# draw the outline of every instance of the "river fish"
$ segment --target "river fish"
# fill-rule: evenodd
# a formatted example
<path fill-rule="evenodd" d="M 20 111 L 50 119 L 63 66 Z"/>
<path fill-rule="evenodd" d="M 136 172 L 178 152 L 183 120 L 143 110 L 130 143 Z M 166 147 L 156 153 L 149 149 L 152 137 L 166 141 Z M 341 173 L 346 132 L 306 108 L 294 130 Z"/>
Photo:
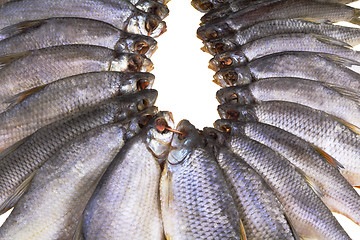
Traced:
<path fill-rule="evenodd" d="M 283 77 L 291 77 L 300 78 L 323 82 L 339 86 L 356 92 L 360 92 L 360 74 L 348 68 L 349 67 L 358 64 L 358 63 L 332 55 L 326 55 L 308 52 L 284 52 L 263 57 L 250 62 L 245 66 L 237 66 L 225 67 L 218 71 L 214 76 L 215 82 L 222 86 L 229 86 L 240 85 L 244 83 L 249 83 L 255 80 L 264 78 Z"/>
<path fill-rule="evenodd" d="M 203 141 L 195 127 L 188 120 L 182 120 L 178 125 L 176 130 L 183 134 L 175 134 L 171 143 L 171 149 L 167 158 L 165 168 L 162 174 L 160 188 L 160 194 L 162 214 L 166 238 L 175 240 L 180 239 L 241 239 L 244 234 L 241 229 L 242 225 L 233 197 L 221 169 L 216 162 L 216 159 L 211 150 L 205 147 Z"/>
<path fill-rule="evenodd" d="M 159 36 L 166 31 L 166 24 L 159 17 L 140 11 L 133 5 L 129 1 L 123 0 L 114 1 L 110 0 L 69 0 L 65 1 L 59 0 L 39 0 L 35 1 L 29 0 L 19 0 L 9 2 L 1 6 L 0 11 L 0 29 L 25 21 L 45 19 L 53 17 L 75 17 L 96 19 L 110 24 L 122 30 L 132 33 L 146 35 L 153 37 Z M 0 39 L 2 39 L 0 31 Z"/>
<path fill-rule="evenodd" d="M 251 139 L 240 133 L 230 129 L 229 133 L 223 139 L 225 145 L 234 153 L 240 157 L 254 169 L 267 183 L 273 189 L 284 208 L 287 215 L 300 237 L 314 239 L 350 239 L 350 238 L 329 210 L 318 196 L 309 185 L 306 176 L 299 171 L 286 159 L 276 152 L 264 145 Z"/>
<path fill-rule="evenodd" d="M 257 121 L 277 127 L 289 132 L 301 138 L 317 147 L 332 157 L 344 167 L 339 170 L 352 186 L 360 186 L 360 167 L 358 163 L 360 159 L 360 138 L 358 129 L 354 126 L 333 117 L 321 111 L 295 103 L 276 101 L 270 101 L 259 104 L 242 105 L 229 103 L 218 106 L 218 110 L 221 118 L 236 119 L 243 121 Z"/>
<path fill-rule="evenodd" d="M 137 8 L 140 10 L 159 17 L 160 19 L 164 19 L 169 13 L 169 11 L 168 7 L 164 4 L 158 2 L 154 0 L 140 0 L 135 4 L 136 8 Z"/>
<path fill-rule="evenodd" d="M 358 62 L 360 62 L 360 52 L 355 51 L 347 44 L 331 38 L 315 34 L 292 33 L 290 34 L 281 34 L 273 35 L 255 40 L 244 45 L 235 48 L 231 50 L 217 55 L 212 59 L 210 61 L 210 66 L 215 69 L 220 67 L 219 65 L 223 64 L 224 59 L 230 59 L 234 61 L 232 64 L 245 64 L 250 61 L 272 54 L 283 52 L 295 51 L 323 53 L 335 55 Z"/>
<path fill-rule="evenodd" d="M 46 86 L 40 90 L 27 97 L 21 102 L 4 112 L 0 114 L 0 152 L 17 142 L 33 133 L 38 129 L 63 118 L 76 113 L 88 107 L 90 107 L 104 100 L 120 95 L 136 92 L 145 88 L 151 88 L 154 78 L 153 74 L 145 73 L 98 72 L 90 73 L 78 75 L 59 80 Z"/>
<path fill-rule="evenodd" d="M 140 133 L 128 141 L 115 158 L 104 174 L 94 192 L 85 209 L 77 230 L 73 239 L 147 239 L 152 240 L 163 239 L 163 228 L 160 210 L 159 191 L 159 185 L 161 170 L 159 163 L 159 159 L 163 159 L 168 153 L 173 133 L 165 128 L 173 128 L 174 124 L 170 112 L 160 112 L 145 126 Z"/>
<path fill-rule="evenodd" d="M 227 181 L 231 188 L 239 214 L 243 224 L 247 239 L 298 239 L 298 235 L 294 232 L 281 204 L 273 191 L 270 187 L 257 172 L 248 165 L 245 161 L 234 154 L 221 144 L 216 142 L 212 138 L 211 133 L 216 130 L 208 128 L 204 128 L 204 133 L 206 140 L 211 139 L 207 144 L 213 148 L 218 163 L 223 171 Z"/>
<path fill-rule="evenodd" d="M 214 55 L 237 48 L 236 46 L 245 44 L 261 38 L 277 34 L 304 33 L 310 34 L 311 33 L 320 35 L 324 35 L 342 42 L 344 42 L 352 46 L 360 44 L 360 29 L 324 23 L 318 23 L 297 19 L 276 19 L 258 23 L 245 29 L 237 31 L 233 34 L 231 34 L 204 42 L 205 48 L 203 49 L 213 55 Z"/>
<path fill-rule="evenodd" d="M 23 196 L 15 207 L 11 215 L 0 229 L 0 239 L 32 239 L 37 240 L 66 239 L 70 239 L 76 229 L 76 225 L 99 179 L 110 163 L 125 143 L 125 129 L 115 124 L 116 125 L 105 125 L 83 134 L 77 137 L 63 147 L 46 162 L 36 173 L 27 193 Z"/>
<path fill-rule="evenodd" d="M 0 166 L 0 215 L 13 207 L 19 198 L 25 191 L 28 186 L 30 181 L 33 176 L 32 173 L 36 170 L 60 148 L 67 142 L 79 135 L 101 125 L 118 122 L 122 122 L 125 128 L 129 130 L 131 126 L 126 126 L 134 122 L 138 122 L 141 117 L 149 115 L 155 115 L 157 109 L 153 105 L 156 99 L 157 94 L 156 90 L 143 90 L 138 93 L 121 96 L 101 102 L 95 106 L 84 110 L 72 116 L 65 118 L 41 128 L 24 141 L 20 141 L 19 145 L 6 150 L 1 153 Z"/>
<path fill-rule="evenodd" d="M 248 85 L 231 87 L 220 89 L 217 93 L 217 98 L 221 104 L 227 102 L 236 102 L 240 104 L 246 104 L 259 103 L 269 101 L 283 101 L 292 102 L 307 106 L 322 111 L 339 118 L 360 128 L 360 98 L 358 94 L 349 90 L 334 86 L 330 86 L 327 84 L 321 82 L 296 78 L 270 78 L 266 79 L 261 79 Z"/>
<path fill-rule="evenodd" d="M 51 83 L 59 79 L 87 72 L 114 71 L 130 72 L 135 71 L 151 71 L 153 67 L 152 61 L 145 57 L 137 54 L 125 53 L 119 53 L 107 48 L 97 46 L 83 45 L 67 45 L 65 46 L 58 46 L 21 53 L 15 60 L 8 56 L 3 57 L 5 61 L 10 60 L 10 62 L 0 70 L 0 83 L 2 87 L 0 98 L 0 111 L 6 109 L 14 100 L 17 94 L 22 95 L 26 95 L 28 90 L 31 92 L 36 91 L 38 87 Z"/>
<path fill-rule="evenodd" d="M 337 168 L 343 167 L 328 155 L 319 149 L 294 135 L 276 127 L 258 122 L 244 122 L 225 120 L 218 120 L 214 123 L 217 129 L 231 129 L 234 131 L 238 131 L 254 140 L 259 142 L 271 148 L 279 153 L 292 163 L 296 167 L 307 175 L 321 192 L 321 198 L 325 204 L 330 210 L 344 215 L 348 217 L 358 224 L 360 223 L 360 197 L 354 189 L 340 173 Z"/>
<path fill-rule="evenodd" d="M 139 53 L 150 57 L 156 49 L 158 43 L 153 38 L 141 35 L 133 34 L 118 29 L 107 23 L 91 19 L 79 18 L 51 18 L 24 22 L 7 27 L 8 38 L 0 41 L 0 55 L 10 55 L 15 53 L 19 53 L 37 49 L 60 45 L 80 44 L 95 45 L 113 49 L 117 52 Z M 106 58 L 105 52 L 103 57 Z"/>
<path fill-rule="evenodd" d="M 243 29 L 260 22 L 268 20 L 280 19 L 297 18 L 319 22 L 328 22 L 349 21 L 356 24 L 360 23 L 358 18 L 360 14 L 359 10 L 339 3 L 326 3 L 315 0 L 287 0 L 285 1 L 280 1 L 257 8 L 252 11 L 247 12 L 243 14 L 241 10 L 225 17 L 216 19 L 208 22 L 200 27 L 197 31 L 197 36 L 202 40 L 207 40 L 221 37 L 230 33 L 233 33 L 238 30 Z"/>

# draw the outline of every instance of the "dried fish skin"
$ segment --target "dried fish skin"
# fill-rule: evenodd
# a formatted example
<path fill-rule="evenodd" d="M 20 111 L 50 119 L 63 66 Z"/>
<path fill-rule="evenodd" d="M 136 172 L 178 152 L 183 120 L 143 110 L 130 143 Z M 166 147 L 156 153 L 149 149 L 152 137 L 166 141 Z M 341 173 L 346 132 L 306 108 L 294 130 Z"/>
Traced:
<path fill-rule="evenodd" d="M 226 102 L 230 102 L 244 104 L 259 103 L 269 101 L 282 101 L 291 102 L 307 106 L 327 113 L 341 119 L 354 125 L 360 127 L 360 103 L 358 94 L 349 90 L 329 85 L 321 82 L 297 78 L 265 78 L 247 85 L 220 89 L 217 93 L 217 98 L 221 104 Z"/>
<path fill-rule="evenodd" d="M 344 230 L 332 214 L 330 210 L 326 207 L 322 201 L 311 188 L 306 181 L 304 175 L 299 172 L 291 163 L 276 152 L 262 144 L 252 140 L 238 132 L 230 130 L 230 132 L 224 141 L 226 146 L 234 153 L 245 160 L 254 170 L 258 172 L 274 191 L 283 206 L 286 213 L 300 237 L 316 239 L 350 239 Z"/>
<path fill-rule="evenodd" d="M 62 148 L 54 155 L 37 171 L 35 176 L 27 193 L 23 196 L 14 209 L 11 215 L 1 228 L 0 238 L 3 239 L 70 239 L 76 228 L 76 224 L 84 209 L 102 174 L 124 144 L 124 135 L 125 130 L 115 124 L 102 126 L 79 136 Z"/>
<path fill-rule="evenodd" d="M 318 22 L 328 22 L 349 21 L 358 24 L 358 20 L 359 10 L 349 7 L 349 6 L 337 3 L 326 3 L 313 0 L 289 0 L 285 1 L 280 1 L 254 9 L 254 10 L 242 14 L 242 11 L 235 12 L 225 17 L 216 19 L 208 22 L 200 27 L 197 32 L 197 36 L 202 40 L 207 40 L 221 37 L 263 21 L 269 20 L 280 19 L 297 18 L 306 19 Z"/>
<path fill-rule="evenodd" d="M 279 201 L 274 192 L 261 176 L 242 159 L 235 155 L 219 143 L 208 143 L 208 147 L 210 145 L 214 150 L 218 162 L 223 171 L 227 181 L 231 188 L 237 208 L 245 230 L 247 239 L 297 239 L 297 234 L 291 229 L 291 225 L 288 221 L 282 205 Z M 205 128 L 203 131 L 206 139 L 212 138 L 208 135 L 214 133 L 214 129 Z M 214 135 L 222 134 L 218 132 Z"/>
<path fill-rule="evenodd" d="M 1 151 L 33 133 L 40 128 L 84 109 L 92 106 L 104 100 L 121 95 L 137 92 L 142 89 L 151 87 L 154 79 L 154 75 L 147 73 L 132 73 L 110 72 L 96 72 L 78 75 L 59 80 L 46 86 L 28 97 L 8 110 L 0 114 L 0 122 L 2 123 L 0 127 L 0 151 Z"/>
<path fill-rule="evenodd" d="M 233 34 L 227 35 L 220 38 L 204 41 L 205 48 L 210 54 L 214 55 L 237 48 L 236 46 L 245 44 L 261 38 L 270 36 L 276 34 L 302 33 L 323 35 L 354 46 L 360 43 L 360 29 L 342 26 L 323 23 L 318 23 L 297 19 L 276 19 L 257 23 L 247 28 L 237 31 Z"/>
<path fill-rule="evenodd" d="M 90 18 L 106 22 L 118 28 L 132 33 L 155 37 L 160 35 L 166 31 L 166 24 L 159 18 L 150 14 L 145 13 L 139 10 L 128 1 L 124 0 L 119 1 L 97 0 L 73 0 L 69 1 L 51 0 L 42 0 L 38 1 L 24 0 L 8 2 L 0 7 L 0 29 L 25 21 L 45 19 L 53 17 L 75 17 Z"/>
<path fill-rule="evenodd" d="M 118 52 L 136 53 L 143 54 L 150 57 L 156 49 L 157 42 L 153 38 L 141 35 L 133 34 L 118 29 L 107 23 L 92 19 L 78 18 L 73 18 L 54 18 L 31 21 L 24 22 L 10 26 L 6 30 L 8 37 L 0 42 L 0 55 L 7 55 L 60 45 L 83 44 L 100 46 L 112 49 Z"/>
<path fill-rule="evenodd" d="M 357 128 L 337 120 L 325 113 L 299 104 L 279 101 L 270 101 L 257 104 L 244 105 L 232 104 L 223 104 L 218 107 L 219 114 L 222 118 L 233 119 L 237 119 L 243 121 L 257 121 L 277 127 L 293 134 L 312 144 L 325 152 L 341 164 L 344 168 L 339 170 L 352 186 L 359 186 L 360 182 L 360 168 L 357 163 L 359 160 L 360 139 L 359 134 L 354 132 Z"/>
<path fill-rule="evenodd" d="M 193 125 L 186 120 L 182 120 L 177 126 L 177 130 L 185 134 L 174 135 L 171 147 L 161 179 L 160 190 L 162 215 L 164 223 L 165 234 L 168 239 L 241 239 L 240 219 L 230 190 L 227 184 L 224 176 L 219 166 L 217 165 L 215 157 L 210 150 L 205 148 L 197 131 Z"/>
<path fill-rule="evenodd" d="M 169 149 L 173 133 L 161 128 L 166 126 L 173 128 L 174 124 L 170 113 L 166 112 L 160 112 L 146 125 L 140 133 L 128 141 L 105 172 L 84 211 L 82 220 L 76 233 L 74 239 L 89 239 L 93 238 L 104 239 L 163 239 L 163 228 L 160 210 L 159 195 L 159 183 L 161 171 L 158 158 L 165 157 Z M 118 224 L 110 224 L 115 222 Z"/>
<path fill-rule="evenodd" d="M 128 130 L 127 135 L 134 134 L 129 131 L 138 132 L 136 125 L 142 117 L 149 115 L 155 115 L 157 108 L 153 107 L 157 96 L 157 90 L 143 90 L 142 92 L 117 97 L 113 99 L 106 100 L 93 107 L 84 110 L 73 116 L 68 117 L 39 129 L 15 149 L 6 149 L 7 154 L 3 153 L 0 160 L 0 214 L 4 213 L 14 205 L 23 192 L 23 189 L 27 187 L 26 181 L 31 175 L 36 170 L 60 148 L 67 142 L 79 135 L 85 132 L 102 125 L 120 122 L 124 128 Z"/>

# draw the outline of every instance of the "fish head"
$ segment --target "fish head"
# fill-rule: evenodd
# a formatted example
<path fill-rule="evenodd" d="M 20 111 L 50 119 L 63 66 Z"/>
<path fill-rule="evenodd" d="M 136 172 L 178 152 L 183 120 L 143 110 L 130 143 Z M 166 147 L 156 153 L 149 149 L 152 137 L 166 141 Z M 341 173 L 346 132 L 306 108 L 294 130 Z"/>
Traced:
<path fill-rule="evenodd" d="M 176 130 L 180 133 L 175 133 L 172 140 L 171 144 L 171 148 L 167 160 L 167 165 L 169 170 L 176 168 L 182 165 L 191 154 L 196 146 L 198 146 L 201 141 L 201 138 L 199 134 L 197 129 L 187 120 L 183 120 L 178 123 Z"/>
<path fill-rule="evenodd" d="M 131 72 L 148 72 L 152 70 L 153 70 L 153 65 L 152 61 L 143 55 L 138 54 L 126 53 L 118 53 L 114 60 L 111 62 L 110 71 Z"/>
<path fill-rule="evenodd" d="M 155 115 L 153 119 L 148 123 L 146 134 L 147 134 L 146 141 L 147 146 L 149 150 L 161 163 L 169 153 L 171 140 L 173 137 L 173 133 L 171 130 L 175 127 L 171 112 L 163 111 Z"/>
<path fill-rule="evenodd" d="M 141 0 L 137 3 L 136 4 L 136 8 L 142 11 L 147 13 L 152 14 L 161 18 L 162 19 L 163 19 L 169 14 L 169 10 L 167 6 L 163 4 L 157 2 L 155 1 Z"/>
<path fill-rule="evenodd" d="M 229 51 L 233 49 L 237 46 L 234 42 L 232 42 L 230 38 L 228 38 L 225 36 L 224 38 L 220 38 L 212 39 L 208 41 L 204 41 L 205 51 L 213 55 L 219 54 L 224 52 Z"/>
<path fill-rule="evenodd" d="M 225 67 L 219 70 L 214 76 L 214 82 L 222 87 L 225 87 L 242 85 L 251 83 L 253 78 L 252 77 L 250 70 L 247 66 L 234 66 L 232 67 Z"/>
<path fill-rule="evenodd" d="M 233 31 L 226 22 L 226 17 L 222 17 L 222 18 L 215 19 L 206 23 L 206 24 L 200 26 L 197 31 L 197 37 L 202 40 L 205 41 L 212 40 L 210 39 L 220 38 L 233 32 Z"/>
<path fill-rule="evenodd" d="M 229 13 L 230 9 L 230 4 L 228 3 L 223 3 L 221 6 L 217 7 L 216 7 L 205 14 L 201 17 L 201 21 L 202 23 L 206 23 L 217 18 L 223 17 L 227 15 Z M 218 4 L 213 4 L 216 5 Z"/>
<path fill-rule="evenodd" d="M 220 104 L 227 103 L 237 103 L 243 105 L 248 104 L 255 103 L 255 99 L 251 92 L 249 88 L 249 84 L 242 86 L 238 86 L 223 88 L 217 91 L 216 96 L 216 97 Z"/>
<path fill-rule="evenodd" d="M 128 73 L 122 73 L 114 72 L 117 79 L 115 80 L 114 81 L 114 87 L 118 89 L 118 93 L 121 95 L 131 93 L 138 92 L 145 89 L 151 89 L 152 86 L 154 81 L 154 75 L 149 73 L 137 72 L 132 73 L 126 72 Z"/>
<path fill-rule="evenodd" d="M 157 41 L 154 39 L 150 37 L 145 36 L 136 34 L 129 34 L 126 37 L 127 33 L 125 36 L 119 39 L 114 48 L 116 52 L 123 52 L 136 53 L 141 55 L 145 55 L 147 57 L 151 57 L 154 52 L 156 51 L 157 47 Z"/>
<path fill-rule="evenodd" d="M 245 132 L 244 127 L 246 123 L 241 121 L 228 119 L 219 119 L 214 122 L 214 127 L 220 131 L 225 133 L 232 134 L 236 134 L 236 135 L 240 134 L 245 135 Z"/>
<path fill-rule="evenodd" d="M 205 144 L 205 146 L 213 152 L 215 156 L 216 156 L 219 149 L 225 142 L 227 135 L 227 133 L 217 129 L 210 127 L 206 127 L 202 130 L 202 134 Z"/>
<path fill-rule="evenodd" d="M 197 10 L 204 13 L 209 11 L 215 8 L 214 4 L 209 0 L 192 0 L 191 3 L 192 6 Z"/>
<path fill-rule="evenodd" d="M 146 14 L 140 14 L 135 16 L 130 19 L 126 28 L 126 31 L 133 33 L 145 35 L 145 36 L 156 37 L 160 36 L 162 33 L 166 32 L 166 23 L 164 22 L 157 16 L 144 13 Z"/>
<path fill-rule="evenodd" d="M 218 106 L 218 112 L 221 118 L 226 119 L 236 120 L 245 122 L 258 121 L 256 114 L 255 115 L 254 105 L 250 104 L 251 105 L 243 105 L 231 103 L 226 103 Z"/>
<path fill-rule="evenodd" d="M 142 111 L 147 108 L 153 106 L 154 106 L 155 102 L 157 98 L 158 94 L 157 90 L 153 89 L 145 89 L 135 94 L 137 95 L 135 100 L 133 101 L 137 103 L 137 107 L 138 111 Z"/>
<path fill-rule="evenodd" d="M 228 67 L 236 65 L 243 65 L 248 62 L 248 61 L 245 55 L 241 50 L 242 49 L 238 49 L 231 51 L 218 54 L 213 58 L 209 61 L 209 68 L 215 71 L 217 71 L 221 69 L 221 68 Z"/>

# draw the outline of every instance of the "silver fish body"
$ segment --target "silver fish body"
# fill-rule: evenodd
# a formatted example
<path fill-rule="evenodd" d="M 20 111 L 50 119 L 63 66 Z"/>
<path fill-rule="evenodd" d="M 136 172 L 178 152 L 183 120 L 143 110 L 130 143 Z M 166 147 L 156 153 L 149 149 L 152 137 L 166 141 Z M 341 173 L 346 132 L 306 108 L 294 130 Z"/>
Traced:
<path fill-rule="evenodd" d="M 14 209 L 11 215 L 1 228 L 0 235 L 0 239 L 38 239 L 42 239 L 47 240 L 54 239 L 70 239 L 76 228 L 76 224 L 80 217 L 100 177 L 121 148 L 124 144 L 124 135 L 125 130 L 116 125 L 105 125 L 83 134 L 74 139 L 62 148 L 45 163 L 37 172 L 27 193 L 23 196 Z"/>
<path fill-rule="evenodd" d="M 125 53 L 118 53 L 113 50 L 104 47 L 85 45 L 68 45 L 64 46 L 58 46 L 32 51 L 25 53 L 21 53 L 23 56 L 9 63 L 0 70 L 0 82 L 2 89 L 0 96 L 0 109 L 3 111 L 11 102 L 13 97 L 24 92 L 50 83 L 63 78 L 83 73 L 91 72 L 110 71 L 121 71 L 125 72 L 134 71 L 147 71 L 152 70 L 152 62 L 145 57 L 137 54 Z"/>
<path fill-rule="evenodd" d="M 132 73 L 110 72 L 96 72 L 78 75 L 59 80 L 46 86 L 45 87 L 29 96 L 19 103 L 6 111 L 0 114 L 0 151 L 1 151 L 34 132 L 38 129 L 51 123 L 78 112 L 83 109 L 90 107 L 104 100 L 120 95 L 137 92 L 142 89 L 143 82 L 148 83 L 143 86 L 147 88 L 151 87 L 154 79 L 154 75 L 147 73 Z"/>
<path fill-rule="evenodd" d="M 321 2 L 314 0 L 289 0 L 285 1 L 280 1 L 257 8 L 252 11 L 247 12 L 243 14 L 241 10 L 224 17 L 210 21 L 200 27 L 197 32 L 198 37 L 203 40 L 207 40 L 217 38 L 234 32 L 240 29 L 246 28 L 257 23 L 268 20 L 281 19 L 296 18 L 307 19 L 319 22 L 327 22 L 350 21 L 354 23 L 359 24 L 358 20 L 359 10 L 342 4 L 336 3 Z"/>
<path fill-rule="evenodd" d="M 87 205 L 77 231 L 75 235 L 74 239 L 145 239 L 153 240 L 158 239 L 163 239 L 163 228 L 160 210 L 159 193 L 159 183 L 161 171 L 158 158 L 162 158 L 167 154 L 172 136 L 172 132 L 166 131 L 161 131 L 156 127 L 168 126 L 173 127 L 173 122 L 168 112 L 159 112 L 143 129 L 140 133 L 128 141 L 105 172 Z"/>
<path fill-rule="evenodd" d="M 218 71 L 214 76 L 216 82 L 223 86 L 229 86 L 240 85 L 244 83 L 249 83 L 255 79 L 279 77 L 291 77 L 307 79 L 331 84 L 346 88 L 356 92 L 360 92 L 360 74 L 346 67 L 358 63 L 330 55 L 326 55 L 308 52 L 284 52 L 282 53 L 274 54 L 263 57 L 250 62 L 245 66 L 237 66 L 225 67 Z"/>
<path fill-rule="evenodd" d="M 124 0 L 117 1 L 107 0 L 73 0 L 69 1 L 53 0 L 42 0 L 38 1 L 24 0 L 12 1 L 2 5 L 0 9 L 0 29 L 4 28 L 11 25 L 26 21 L 45 19 L 53 17 L 75 17 L 96 19 L 110 24 L 122 30 L 137 34 L 148 35 L 155 37 L 163 33 L 166 29 L 166 24 L 158 17 L 143 12 L 138 9 L 128 1 Z M 2 39 L 1 34 L 0 30 L 0 39 Z"/>
<path fill-rule="evenodd" d="M 304 79 L 294 78 L 269 78 L 265 79 L 260 79 L 260 80 L 247 85 L 224 88 L 218 91 L 217 96 L 218 99 L 221 104 L 227 102 L 236 102 L 240 104 L 244 104 L 259 103 L 269 101 L 283 101 L 292 102 L 307 106 L 330 114 L 359 127 L 360 127 L 360 99 L 357 93 L 339 87 L 331 86 L 321 82 Z"/>
<path fill-rule="evenodd" d="M 230 129 L 230 133 L 225 139 L 225 145 L 233 152 L 245 160 L 253 169 L 259 173 L 274 191 L 284 208 L 286 213 L 300 237 L 318 239 L 350 239 L 349 237 L 327 207 L 311 188 L 306 181 L 303 175 L 288 161 L 279 154 L 271 149 L 235 131 L 233 133 Z"/>
<path fill-rule="evenodd" d="M 228 104 L 220 105 L 218 109 L 222 118 L 238 119 L 246 121 L 257 121 L 277 127 L 289 132 L 316 146 L 338 161 L 344 168 L 339 170 L 352 186 L 359 186 L 360 182 L 360 168 L 357 163 L 360 158 L 360 135 L 351 130 L 349 127 L 334 119 L 329 115 L 323 112 L 301 105 L 295 103 L 276 101 L 270 101 L 259 104 L 246 105 L 242 106 L 237 104 Z"/>
<path fill-rule="evenodd" d="M 204 44 L 208 52 L 213 55 L 232 50 L 239 45 L 243 45 L 258 39 L 276 34 L 302 33 L 323 35 L 354 46 L 360 43 L 360 30 L 356 28 L 352 28 L 343 26 L 324 23 L 318 23 L 297 19 L 276 19 L 257 23 L 247 28 L 237 31 L 233 34 L 227 35 L 221 38 L 205 41 Z"/>
<path fill-rule="evenodd" d="M 261 38 L 241 46 L 239 46 L 234 49 L 217 55 L 210 61 L 210 65 L 214 68 L 219 68 L 223 59 L 229 58 L 234 62 L 231 64 L 245 64 L 250 61 L 272 54 L 295 51 L 308 52 L 312 52 L 330 54 L 338 56 L 342 58 L 349 59 L 360 63 L 360 53 L 352 49 L 345 43 L 323 36 L 314 34 L 294 33 L 290 34 L 279 34 Z"/>
<path fill-rule="evenodd" d="M 214 150 L 218 164 L 222 169 L 232 191 L 237 208 L 245 230 L 247 239 L 297 239 L 297 235 L 293 231 L 284 211 L 283 207 L 276 196 L 274 192 L 261 176 L 242 159 L 231 152 L 224 146 L 214 143 L 210 143 L 211 146 Z M 204 133 L 208 133 L 215 130 L 213 129 L 204 129 Z"/>
<path fill-rule="evenodd" d="M 139 119 L 147 114 L 155 115 L 157 109 L 152 107 L 155 101 L 157 94 L 156 90 L 144 90 L 138 93 L 127 95 L 104 101 L 93 107 L 84 110 L 72 116 L 65 118 L 39 129 L 15 149 L 5 150 L 6 154 L 2 154 L 0 161 L 0 215 L 11 208 L 22 194 L 28 185 L 27 179 L 31 178 L 31 174 L 36 170 L 60 148 L 67 142 L 79 135 L 101 125 L 122 122 L 124 127 L 129 130 L 132 126 L 128 125 L 141 120 Z M 142 110 L 145 106 L 149 110 Z"/>
<path fill-rule="evenodd" d="M 217 165 L 215 157 L 211 151 L 205 148 L 199 135 L 195 127 L 186 120 L 182 120 L 177 126 L 177 130 L 184 133 L 184 136 L 175 134 L 171 144 L 172 147 L 166 162 L 165 168 L 162 175 L 160 189 L 162 215 L 164 223 L 165 234 L 168 239 L 241 239 L 241 228 L 239 214 L 236 208 L 235 203 L 220 167 Z"/>
<path fill-rule="evenodd" d="M 149 58 L 156 49 L 157 42 L 152 38 L 146 36 L 128 33 L 122 30 L 116 28 L 110 24 L 92 19 L 78 18 L 51 18 L 24 22 L 10 26 L 6 30 L 9 37 L 0 41 L 0 55 L 8 55 L 43 48 L 60 45 L 81 44 L 95 45 L 113 49 L 118 52 L 123 52 L 144 54 Z"/>
<path fill-rule="evenodd" d="M 233 130 L 241 132 L 252 139 L 261 143 L 269 147 L 278 152 L 309 177 L 320 191 L 321 198 L 326 205 L 330 210 L 344 215 L 348 217 L 358 224 L 360 223 L 360 196 L 340 173 L 337 168 L 340 167 L 335 160 L 307 142 L 298 137 L 279 128 L 269 125 L 257 122 L 242 123 L 237 121 L 231 122 L 227 120 L 218 120 L 215 124 L 217 128 L 225 128 L 229 127 Z"/>

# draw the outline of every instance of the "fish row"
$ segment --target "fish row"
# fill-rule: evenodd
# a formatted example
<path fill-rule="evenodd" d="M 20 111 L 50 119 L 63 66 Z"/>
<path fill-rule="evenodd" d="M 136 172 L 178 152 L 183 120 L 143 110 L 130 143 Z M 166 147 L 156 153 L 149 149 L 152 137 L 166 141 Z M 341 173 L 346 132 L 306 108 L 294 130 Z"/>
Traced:
<path fill-rule="evenodd" d="M 167 1 L 139 0 L 114 0 L 18 1 L 6 0 L 0 2 L 0 84 L 2 88 L 0 95 L 0 183 L 1 187 L 0 200 L 0 215 L 14 207 L 14 210 L 0 229 L 0 239 L 72 239 L 82 213 L 86 205 L 105 170 L 122 150 L 133 139 L 142 137 L 143 145 L 153 147 L 149 154 L 162 150 L 162 142 L 156 143 L 151 134 L 155 131 L 161 135 L 166 129 L 157 129 L 168 125 L 160 125 L 172 120 L 169 113 L 159 113 L 155 105 L 158 91 L 151 89 L 155 78 L 150 72 L 154 68 L 150 58 L 157 48 L 157 42 L 153 39 L 166 31 L 166 25 L 163 20 L 168 14 Z M 140 153 L 148 148 L 142 147 Z M 154 119 L 162 119 L 160 123 Z"/>
<path fill-rule="evenodd" d="M 360 53 L 352 48 L 360 43 L 360 29 L 332 24 L 341 21 L 346 21 L 359 25 L 359 9 L 344 5 L 353 1 L 313 0 L 295 1 L 291 0 L 241 1 L 193 0 L 192 5 L 200 11 L 205 12 L 196 35 L 204 42 L 203 51 L 213 55 L 208 67 L 215 71 L 214 82 L 222 87 L 216 94 L 219 104 L 218 111 L 221 118 L 214 123 L 216 129 L 206 128 L 202 133 L 217 154 L 224 159 L 218 163 L 222 168 L 230 186 L 238 192 L 234 201 L 244 201 L 250 198 L 250 192 L 240 194 L 237 188 L 254 185 L 259 186 L 259 178 L 268 185 L 268 189 L 277 200 L 271 203 L 274 209 L 279 205 L 294 234 L 291 238 L 332 239 L 351 239 L 332 215 L 331 211 L 344 215 L 360 226 L 360 196 L 353 188 L 360 185 L 360 170 L 357 164 L 360 160 L 360 120 L 359 90 L 360 76 L 357 69 L 360 63 Z M 278 237 L 279 230 L 270 233 L 266 230 L 271 228 L 268 212 L 264 211 L 260 215 L 260 209 L 268 209 L 269 201 L 265 202 L 258 197 L 252 204 L 257 204 L 259 216 L 268 228 L 254 230 L 257 223 L 248 221 L 257 214 L 246 209 L 247 203 L 241 203 L 242 208 L 238 210 L 248 239 L 283 239 Z M 252 181 L 242 182 L 249 168 L 260 176 Z"/>

